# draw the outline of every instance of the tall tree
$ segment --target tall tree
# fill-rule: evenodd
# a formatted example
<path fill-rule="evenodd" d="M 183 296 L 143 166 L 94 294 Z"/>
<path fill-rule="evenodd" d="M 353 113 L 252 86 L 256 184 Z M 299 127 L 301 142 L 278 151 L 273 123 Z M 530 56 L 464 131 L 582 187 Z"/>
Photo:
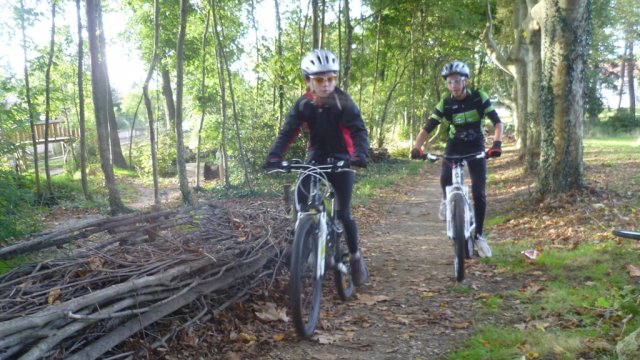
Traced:
<path fill-rule="evenodd" d="M 92 83 L 92 91 L 100 160 L 106 186 L 108 191 L 108 195 L 111 214 L 114 215 L 128 211 L 122 202 L 113 169 L 110 156 L 108 112 L 109 100 L 108 102 L 109 84 L 105 61 L 100 50 L 99 22 L 101 17 L 101 4 L 100 0 L 86 0 L 87 26 L 89 44 L 90 50 Z"/>
<path fill-rule="evenodd" d="M 49 127 L 51 118 L 51 69 L 55 52 L 55 31 L 56 27 L 55 23 L 56 13 L 56 2 L 53 0 L 51 7 L 51 24 L 49 54 L 45 74 L 45 115 L 44 148 L 45 170 L 46 180 L 49 196 L 54 197 L 53 187 L 51 179 L 49 159 Z"/>
<path fill-rule="evenodd" d="M 217 17 L 216 0 L 212 1 L 213 6 L 212 10 L 214 23 L 214 32 L 220 48 L 219 58 L 223 71 L 223 79 L 227 77 L 233 116 L 236 133 L 236 137 L 241 165 L 243 167 L 245 184 L 251 190 L 251 184 L 248 175 L 248 166 L 239 124 L 238 113 L 237 115 L 235 96 L 231 73 L 224 48 L 224 44 L 222 40 L 224 37 L 224 27 L 222 21 Z"/>
<path fill-rule="evenodd" d="M 184 59 L 184 45 L 186 33 L 189 4 L 189 0 L 180 0 L 180 23 L 176 54 L 177 73 L 176 80 L 176 121 L 175 125 L 176 145 L 176 158 L 179 180 L 179 185 L 182 196 L 183 204 L 191 205 L 193 201 L 189 187 L 188 179 L 186 170 L 183 127 L 183 101 Z"/>
<path fill-rule="evenodd" d="M 507 54 L 502 51 L 493 38 L 493 21 L 490 7 L 488 11 L 489 21 L 482 37 L 488 54 L 499 67 L 513 78 L 513 97 L 510 103 L 516 106 L 512 110 L 518 141 L 517 145 L 520 150 L 520 156 L 525 162 L 525 170 L 534 170 L 538 163 L 539 157 L 540 129 L 538 120 L 539 76 L 541 69 L 541 53 L 540 46 L 541 36 L 539 23 L 532 14 L 532 10 L 536 4 L 537 0 L 515 0 L 513 4 L 513 44 Z"/>
<path fill-rule="evenodd" d="M 320 48 L 321 45 L 319 21 L 319 7 L 318 0 L 311 0 L 312 8 L 312 36 L 313 40 L 312 44 L 314 49 Z"/>
<path fill-rule="evenodd" d="M 85 199 L 90 200 L 91 198 L 88 187 L 87 174 L 87 160 L 86 139 L 85 112 L 84 103 L 85 99 L 84 96 L 83 77 L 84 73 L 83 64 L 83 59 L 84 55 L 81 12 L 81 0 L 76 0 L 77 29 L 78 35 L 77 75 L 78 97 L 78 117 L 80 133 L 80 161 L 81 181 L 83 192 Z"/>
<path fill-rule="evenodd" d="M 547 196 L 566 192 L 582 187 L 583 161 L 583 88 L 586 57 L 589 35 L 589 15 L 587 2 L 580 0 L 544 0 L 541 4 L 540 21 L 542 25 L 542 68 L 543 74 L 541 98 L 541 157 L 538 175 L 540 194 Z"/>
<path fill-rule="evenodd" d="M 29 60 L 27 54 L 28 45 L 27 47 L 26 26 L 26 14 L 27 10 L 24 5 L 24 0 L 20 0 L 20 8 L 19 12 L 21 33 L 22 35 L 22 46 L 24 61 L 24 75 L 26 98 L 28 110 L 31 135 L 34 166 L 34 173 L 36 189 L 36 193 L 40 195 L 42 194 L 40 182 L 38 152 L 35 122 L 35 113 L 31 95 L 31 88 L 29 80 L 29 69 L 28 71 Z"/>
<path fill-rule="evenodd" d="M 284 72 L 284 58 L 282 42 L 282 32 L 279 2 L 278 0 L 274 0 L 276 21 L 276 49 L 278 69 L 277 83 L 278 101 L 278 124 L 280 128 L 283 124 L 284 118 L 284 83 L 285 79 Z"/>
<path fill-rule="evenodd" d="M 205 25 L 203 33 L 202 42 L 201 72 L 200 95 L 199 100 L 199 104 L 201 108 L 201 114 L 197 136 L 198 134 L 196 153 L 196 189 L 200 189 L 200 164 L 201 150 L 202 134 L 207 105 L 206 96 L 206 80 L 207 38 L 210 21 L 211 11 L 209 10 L 206 15 Z"/>
<path fill-rule="evenodd" d="M 97 23 L 98 28 L 100 45 L 99 50 L 105 65 L 105 72 L 108 89 L 107 95 L 108 105 L 107 109 L 108 113 L 109 139 L 111 156 L 113 165 L 120 168 L 128 168 L 122 151 L 115 114 L 113 96 L 111 88 L 107 64 L 107 56 L 105 35 L 105 31 L 102 19 L 102 11 L 100 11 L 100 16 Z"/>
<path fill-rule="evenodd" d="M 350 4 L 349 0 L 345 0 L 344 3 L 344 11 L 343 11 L 345 19 L 345 56 L 342 62 L 343 62 L 344 73 L 342 77 L 343 78 L 342 83 L 343 90 L 348 93 L 349 89 L 350 83 L 351 63 L 352 57 L 353 33 L 353 27 L 351 23 L 350 14 Z"/>
<path fill-rule="evenodd" d="M 143 95 L 147 117 L 149 130 L 150 148 L 152 164 L 153 194 L 154 192 L 154 205 L 156 208 L 160 208 L 158 169 L 158 164 L 156 142 L 156 138 L 154 128 L 154 119 L 151 99 L 149 93 L 149 83 L 155 70 L 157 64 L 158 58 L 159 28 L 159 0 L 154 0 L 154 26 L 153 49 L 152 57 L 148 72 L 143 85 Z"/>

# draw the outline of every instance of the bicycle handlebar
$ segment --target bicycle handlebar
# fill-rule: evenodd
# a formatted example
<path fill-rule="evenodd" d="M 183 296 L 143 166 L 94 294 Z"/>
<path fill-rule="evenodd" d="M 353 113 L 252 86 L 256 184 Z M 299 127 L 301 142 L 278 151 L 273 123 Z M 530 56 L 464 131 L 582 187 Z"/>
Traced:
<path fill-rule="evenodd" d="M 483 150 L 482 152 L 464 155 L 452 155 L 440 154 L 428 153 L 423 156 L 423 160 L 428 160 L 432 162 L 436 161 L 440 158 L 447 160 L 453 160 L 451 161 L 461 160 L 476 159 L 487 158 L 486 154 Z"/>
<path fill-rule="evenodd" d="M 336 161 L 332 161 L 328 164 L 324 164 L 320 165 L 313 162 L 309 164 L 304 163 L 301 159 L 293 159 L 290 161 L 282 161 L 279 167 L 270 169 L 269 173 L 278 172 L 283 172 L 287 173 L 292 171 L 297 172 L 324 172 L 326 173 L 331 172 L 335 172 L 348 171 L 357 172 L 350 168 L 350 162 L 345 160 Z"/>

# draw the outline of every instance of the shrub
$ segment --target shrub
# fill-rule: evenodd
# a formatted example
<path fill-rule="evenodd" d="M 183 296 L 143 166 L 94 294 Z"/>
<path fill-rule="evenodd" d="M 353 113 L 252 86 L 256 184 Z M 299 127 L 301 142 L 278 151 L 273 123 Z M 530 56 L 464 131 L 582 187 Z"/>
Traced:
<path fill-rule="evenodd" d="M 622 108 L 618 110 L 604 122 L 603 126 L 607 127 L 607 130 L 613 133 L 626 133 L 640 128 L 640 121 L 632 116 L 631 112 L 627 109 Z"/>
<path fill-rule="evenodd" d="M 36 200 L 36 196 L 29 186 L 29 182 L 23 177 L 9 170 L 0 168 L 0 242 L 7 239 L 17 237 L 35 230 L 38 224 L 37 217 L 38 212 L 32 207 Z"/>

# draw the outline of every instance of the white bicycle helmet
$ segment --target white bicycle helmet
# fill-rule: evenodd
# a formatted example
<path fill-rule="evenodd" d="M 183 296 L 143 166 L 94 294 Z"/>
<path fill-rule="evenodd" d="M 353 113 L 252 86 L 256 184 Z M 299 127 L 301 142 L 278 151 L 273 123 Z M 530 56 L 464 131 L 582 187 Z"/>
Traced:
<path fill-rule="evenodd" d="M 339 70 L 339 61 L 335 55 L 330 51 L 323 49 L 315 49 L 304 56 L 301 62 L 301 66 L 300 67 L 303 75 L 308 76 L 320 73 L 332 71 L 337 73 Z"/>
<path fill-rule="evenodd" d="M 464 62 L 458 61 L 453 61 L 446 64 L 443 68 L 441 73 L 442 77 L 446 79 L 450 75 L 454 74 L 458 74 L 467 78 L 471 77 L 470 76 L 470 71 L 468 66 Z"/>

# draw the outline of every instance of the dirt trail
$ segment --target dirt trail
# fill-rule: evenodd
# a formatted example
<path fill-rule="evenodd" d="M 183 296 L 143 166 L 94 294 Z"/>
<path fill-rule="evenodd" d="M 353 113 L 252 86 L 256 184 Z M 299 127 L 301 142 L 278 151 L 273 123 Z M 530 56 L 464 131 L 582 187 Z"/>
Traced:
<path fill-rule="evenodd" d="M 264 355 L 263 359 L 442 359 L 475 329 L 473 300 L 493 287 L 490 268 L 476 259 L 468 263 L 467 276 L 461 287 L 453 280 L 453 249 L 447 240 L 443 222 L 438 220 L 437 213 L 440 195 L 438 164 L 425 165 L 425 172 L 416 183 L 399 185 L 366 206 L 376 209 L 382 216 L 378 223 L 364 225 L 360 222 L 362 244 L 371 276 L 368 284 L 358 289 L 356 299 L 342 304 L 335 295 L 324 296 L 322 319 L 315 341 L 300 341 L 294 337 L 278 344 L 276 349 Z M 327 282 L 325 287 L 331 287 L 333 283 Z"/>

